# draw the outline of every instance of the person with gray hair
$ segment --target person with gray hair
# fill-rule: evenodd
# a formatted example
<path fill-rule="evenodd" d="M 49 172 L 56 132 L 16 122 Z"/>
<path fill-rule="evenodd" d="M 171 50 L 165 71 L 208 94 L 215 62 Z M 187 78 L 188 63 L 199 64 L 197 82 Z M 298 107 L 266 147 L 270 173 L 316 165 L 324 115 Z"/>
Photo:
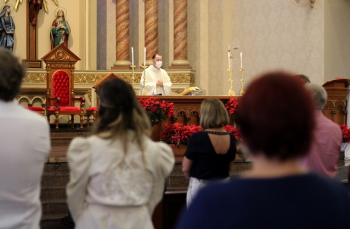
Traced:
<path fill-rule="evenodd" d="M 339 126 L 335 123 L 330 120 L 323 115 L 322 111 L 327 101 L 327 93 L 325 89 L 320 85 L 314 84 L 306 84 L 305 87 L 309 89 L 314 101 L 315 110 L 314 114 L 315 122 L 316 126 L 313 133 L 313 141 L 310 148 L 309 153 L 305 157 L 301 159 L 301 163 L 308 169 L 312 171 L 328 177 L 334 178 L 336 176 L 337 168 L 337 163 L 339 158 L 340 150 L 342 139 L 342 134 Z"/>
<path fill-rule="evenodd" d="M 50 141 L 49 124 L 45 118 L 19 105 L 15 98 L 20 91 L 22 81 L 25 75 L 25 73 L 17 58 L 8 50 L 0 47 L 0 146 L 0 207 L 0 228 L 15 229 L 23 228 L 34 229 L 39 229 L 42 209 L 40 199 L 40 186 L 41 178 L 45 161 L 49 154 L 51 146 Z"/>

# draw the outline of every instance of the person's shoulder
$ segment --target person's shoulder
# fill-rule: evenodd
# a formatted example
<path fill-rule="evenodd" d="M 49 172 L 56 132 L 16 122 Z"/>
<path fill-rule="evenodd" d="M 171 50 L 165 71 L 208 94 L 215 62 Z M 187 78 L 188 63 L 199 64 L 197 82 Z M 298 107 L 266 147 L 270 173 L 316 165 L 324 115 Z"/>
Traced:
<path fill-rule="evenodd" d="M 169 151 L 169 152 L 172 151 L 170 146 L 167 144 L 163 142 L 156 142 L 152 140 L 147 137 L 145 137 L 144 140 L 145 146 L 146 144 L 146 150 L 149 152 L 147 153 L 152 153 L 155 151 L 153 150 Z"/>
<path fill-rule="evenodd" d="M 229 133 L 230 138 L 236 141 L 236 139 L 234 135 L 235 134 Z"/>
<path fill-rule="evenodd" d="M 75 149 L 75 147 L 80 148 L 83 146 L 86 146 L 84 145 L 89 144 L 90 141 L 91 143 L 91 137 L 86 138 L 84 137 L 77 137 L 73 139 L 70 144 L 70 147 L 74 147 Z"/>
<path fill-rule="evenodd" d="M 207 133 L 203 131 L 199 131 L 199 132 L 194 133 L 193 132 L 192 137 L 195 136 L 193 137 L 198 137 L 207 136 Z"/>
<path fill-rule="evenodd" d="M 154 172 L 154 171 L 158 171 L 158 175 L 162 176 L 163 178 L 169 175 L 174 166 L 175 162 L 175 159 L 174 154 L 170 146 L 167 144 L 163 142 L 155 142 L 150 139 L 147 138 L 145 141 L 145 147 L 146 161 L 148 161 L 148 169 Z"/>
<path fill-rule="evenodd" d="M 167 144 L 163 142 L 155 142 L 147 137 L 146 136 L 144 141 L 145 145 L 145 153 L 151 156 L 155 156 L 158 157 L 159 155 L 163 155 L 172 156 L 173 154 L 173 152 L 170 146 Z"/>
<path fill-rule="evenodd" d="M 316 120 L 320 120 L 318 121 L 323 123 L 322 124 L 326 123 L 327 125 L 333 127 L 331 128 L 336 128 L 340 130 L 340 126 L 339 125 L 335 123 L 331 120 L 321 113 L 319 116 L 320 117 Z"/>
<path fill-rule="evenodd" d="M 168 74 L 166 70 L 162 68 L 160 68 L 160 71 L 165 74 Z"/>
<path fill-rule="evenodd" d="M 189 141 L 193 143 L 196 142 L 200 141 L 200 143 L 207 134 L 205 132 L 201 131 L 199 132 L 193 133 L 191 137 L 190 136 Z"/>
<path fill-rule="evenodd" d="M 311 183 L 319 185 L 324 187 L 323 190 L 329 189 L 325 192 L 328 192 L 332 190 L 336 192 L 340 191 L 341 192 L 346 192 L 347 194 L 347 188 L 343 187 L 345 186 L 337 180 L 326 177 L 324 177 L 314 173 L 311 173 L 307 175 L 307 179 L 309 179 L 309 183 Z"/>
<path fill-rule="evenodd" d="M 18 112 L 20 112 L 21 116 L 21 118 L 26 119 L 28 119 L 34 122 L 39 123 L 47 124 L 48 125 L 47 119 L 43 116 L 38 114 L 38 113 L 32 111 L 25 108 L 20 105 L 18 105 Z"/>

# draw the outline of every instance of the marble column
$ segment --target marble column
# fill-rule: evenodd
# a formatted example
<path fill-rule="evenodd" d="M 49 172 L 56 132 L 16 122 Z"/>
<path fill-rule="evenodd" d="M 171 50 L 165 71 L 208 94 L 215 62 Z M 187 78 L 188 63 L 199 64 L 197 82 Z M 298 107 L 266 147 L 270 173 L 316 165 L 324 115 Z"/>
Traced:
<path fill-rule="evenodd" d="M 189 65 L 190 64 L 188 60 L 187 59 L 187 0 L 174 0 L 174 60 L 171 64 L 171 68 L 190 68 Z"/>
<path fill-rule="evenodd" d="M 130 28 L 129 19 L 129 0 L 117 0 L 116 3 L 116 62 L 114 63 L 114 67 L 111 68 L 114 69 L 128 69 L 131 64 L 130 60 L 129 51 L 129 38 L 130 40 L 129 33 Z"/>
<path fill-rule="evenodd" d="M 158 53 L 158 0 L 145 0 L 145 46 L 147 51 L 146 58 L 146 65 L 151 65 L 152 63 L 152 57 L 153 55 Z"/>

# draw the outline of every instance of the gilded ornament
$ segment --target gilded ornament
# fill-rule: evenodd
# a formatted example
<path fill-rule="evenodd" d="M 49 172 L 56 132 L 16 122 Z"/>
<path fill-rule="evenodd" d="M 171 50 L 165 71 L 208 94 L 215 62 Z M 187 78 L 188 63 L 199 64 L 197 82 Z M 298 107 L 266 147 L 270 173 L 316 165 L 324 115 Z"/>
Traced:
<path fill-rule="evenodd" d="M 68 63 L 63 63 L 57 62 L 59 63 L 52 63 L 47 65 L 48 67 L 55 68 L 71 68 L 75 66 Z"/>
<path fill-rule="evenodd" d="M 105 75 L 106 74 L 75 74 L 74 77 L 74 83 L 95 83 L 102 79 Z"/>
<path fill-rule="evenodd" d="M 346 100 L 327 100 L 327 102 L 331 102 L 333 106 L 334 107 L 335 107 L 337 102 L 342 102 L 346 107 Z"/>
<path fill-rule="evenodd" d="M 88 97 L 90 102 L 92 101 L 92 89 L 90 89 L 86 91 L 86 93 Z"/>
<path fill-rule="evenodd" d="M 175 93 L 179 94 L 184 90 L 182 89 L 172 89 L 171 91 Z"/>
<path fill-rule="evenodd" d="M 46 83 L 46 74 L 44 73 L 27 73 L 27 74 L 23 81 L 25 83 Z"/>
<path fill-rule="evenodd" d="M 58 50 L 55 54 L 56 58 L 59 60 L 64 60 L 66 55 L 65 54 L 65 53 L 60 50 Z"/>
<path fill-rule="evenodd" d="M 171 82 L 174 83 L 194 83 L 194 74 L 192 73 L 172 73 L 168 74 L 171 79 Z"/>

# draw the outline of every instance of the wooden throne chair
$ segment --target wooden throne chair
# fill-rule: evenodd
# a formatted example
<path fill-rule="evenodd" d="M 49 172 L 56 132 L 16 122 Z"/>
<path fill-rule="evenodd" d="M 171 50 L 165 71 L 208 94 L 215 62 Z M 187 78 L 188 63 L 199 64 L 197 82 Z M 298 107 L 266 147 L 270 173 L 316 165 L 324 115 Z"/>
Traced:
<path fill-rule="evenodd" d="M 57 46 L 41 59 L 46 63 L 47 79 L 46 102 L 46 115 L 50 123 L 50 116 L 53 115 L 55 116 L 56 129 L 58 129 L 59 119 L 59 115 L 71 115 L 71 127 L 74 128 L 74 116 L 79 114 L 80 118 L 80 129 L 84 128 L 83 127 L 83 123 L 85 99 L 84 97 L 75 98 L 74 91 L 74 75 L 75 63 L 81 59 L 77 56 L 62 44 Z M 80 106 L 78 107 L 75 106 L 75 101 L 80 101 Z"/>
<path fill-rule="evenodd" d="M 45 109 L 40 107 L 24 107 L 27 109 L 39 114 L 43 116 L 45 116 Z"/>
<path fill-rule="evenodd" d="M 95 91 L 96 95 L 96 107 L 91 107 L 86 109 L 85 115 L 87 118 L 87 127 L 91 126 L 90 125 L 90 118 L 92 115 L 94 123 L 97 120 L 98 116 L 99 99 L 98 92 L 98 88 L 105 82 L 109 80 L 118 78 L 115 74 L 111 73 L 109 73 L 109 74 L 105 76 L 100 80 L 92 87 Z"/>

